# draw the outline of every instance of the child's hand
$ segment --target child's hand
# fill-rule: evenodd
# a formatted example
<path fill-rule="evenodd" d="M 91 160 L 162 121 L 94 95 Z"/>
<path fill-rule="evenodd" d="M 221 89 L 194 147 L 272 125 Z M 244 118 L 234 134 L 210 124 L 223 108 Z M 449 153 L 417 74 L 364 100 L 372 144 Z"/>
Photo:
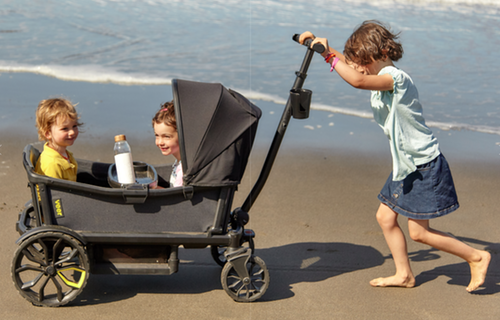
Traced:
<path fill-rule="evenodd" d="M 311 49 L 314 45 L 314 44 L 319 43 L 325 48 L 325 52 L 321 53 L 322 56 L 326 56 L 329 52 L 328 40 L 325 38 L 318 38 L 314 36 L 311 32 L 307 31 L 303 33 L 302 33 L 299 38 L 299 43 L 302 44 L 308 39 L 312 39 L 313 40 L 310 45 Z"/>
<path fill-rule="evenodd" d="M 316 43 L 320 43 L 326 49 L 320 54 L 324 57 L 330 53 L 330 49 L 327 38 L 320 38 L 316 37 L 311 43 L 310 47 L 312 48 Z"/>
<path fill-rule="evenodd" d="M 300 44 L 304 44 L 304 42 L 308 39 L 315 39 L 315 37 L 311 32 L 307 31 L 303 33 L 302 33 L 299 38 L 299 42 Z"/>

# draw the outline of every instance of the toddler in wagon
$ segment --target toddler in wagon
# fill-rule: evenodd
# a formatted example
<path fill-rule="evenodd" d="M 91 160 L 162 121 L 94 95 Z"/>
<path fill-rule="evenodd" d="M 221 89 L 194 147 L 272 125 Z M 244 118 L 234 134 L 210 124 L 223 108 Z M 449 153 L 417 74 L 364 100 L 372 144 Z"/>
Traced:
<path fill-rule="evenodd" d="M 68 100 L 61 98 L 54 98 L 40 101 L 36 113 L 36 124 L 40 141 L 46 141 L 44 148 L 36 164 L 35 172 L 39 174 L 61 179 L 72 181 L 76 181 L 78 165 L 71 152 L 67 150 L 67 147 L 72 146 L 79 134 L 79 127 L 83 124 L 79 122 L 79 117 L 73 104 Z"/>
<path fill-rule="evenodd" d="M 173 155 L 177 161 L 173 164 L 172 173 L 170 179 L 170 187 L 177 187 L 183 185 L 183 174 L 180 153 L 180 151 L 177 128 L 173 101 L 163 104 L 152 119 L 152 124 L 155 135 L 155 144 L 160 149 L 162 154 L 166 156 Z"/>

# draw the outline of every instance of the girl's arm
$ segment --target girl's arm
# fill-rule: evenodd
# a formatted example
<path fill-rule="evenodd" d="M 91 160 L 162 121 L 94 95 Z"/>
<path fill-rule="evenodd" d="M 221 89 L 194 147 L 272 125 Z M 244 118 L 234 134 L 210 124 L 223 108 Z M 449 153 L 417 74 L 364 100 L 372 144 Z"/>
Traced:
<path fill-rule="evenodd" d="M 311 32 L 307 31 L 300 35 L 299 42 L 302 44 L 307 39 L 314 39 L 311 43 L 311 47 L 317 43 L 321 43 L 324 47 L 329 49 L 324 51 L 321 55 L 325 57 L 330 53 L 334 53 L 339 60 L 335 65 L 335 69 L 340 76 L 348 83 L 354 87 L 359 89 L 383 91 L 393 90 L 394 83 L 391 75 L 387 74 L 381 76 L 374 74 L 364 74 L 354 69 L 355 65 L 346 63 L 345 56 L 338 51 L 330 47 L 326 38 L 316 38 Z M 373 63 L 385 63 L 380 61 L 379 61 Z M 389 60 L 390 66 L 393 62 Z M 328 61 L 333 62 L 333 58 Z M 380 71 L 381 67 L 377 72 Z"/>
<path fill-rule="evenodd" d="M 390 74 L 378 75 L 370 75 L 372 74 L 367 75 L 359 72 L 355 70 L 353 66 L 347 64 L 340 59 L 335 66 L 335 69 L 340 76 L 348 83 L 352 86 L 359 89 L 382 91 L 388 91 L 393 90 L 394 82 L 392 77 Z"/>

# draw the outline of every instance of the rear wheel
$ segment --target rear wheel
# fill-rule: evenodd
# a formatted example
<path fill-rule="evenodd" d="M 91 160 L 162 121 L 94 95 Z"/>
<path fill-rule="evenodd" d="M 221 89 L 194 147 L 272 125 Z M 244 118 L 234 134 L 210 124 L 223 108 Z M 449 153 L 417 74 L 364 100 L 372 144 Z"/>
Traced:
<path fill-rule="evenodd" d="M 81 243 L 69 235 L 57 232 L 43 232 L 35 235 L 23 241 L 16 251 L 12 262 L 11 273 L 15 287 L 25 299 L 38 306 L 56 307 L 67 304 L 76 298 L 86 285 L 89 274 L 89 259 Z"/>
<path fill-rule="evenodd" d="M 222 270 L 221 279 L 222 286 L 228 295 L 234 300 L 238 302 L 251 302 L 256 300 L 263 296 L 269 285 L 269 272 L 264 262 L 261 258 L 251 255 L 246 264 L 246 268 L 248 272 L 248 277 L 241 277 L 236 271 L 231 263 L 227 263 Z"/>

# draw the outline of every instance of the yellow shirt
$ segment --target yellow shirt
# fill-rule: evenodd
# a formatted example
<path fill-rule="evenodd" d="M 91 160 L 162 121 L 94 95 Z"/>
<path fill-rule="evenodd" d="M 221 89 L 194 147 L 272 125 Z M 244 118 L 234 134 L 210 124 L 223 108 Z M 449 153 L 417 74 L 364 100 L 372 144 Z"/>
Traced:
<path fill-rule="evenodd" d="M 58 152 L 51 148 L 46 144 L 44 145 L 44 149 L 39 158 L 36 164 L 35 172 L 39 174 L 49 176 L 55 178 L 67 180 L 76 182 L 78 165 L 71 152 L 66 151 L 69 157 L 69 161 L 62 157 Z"/>

